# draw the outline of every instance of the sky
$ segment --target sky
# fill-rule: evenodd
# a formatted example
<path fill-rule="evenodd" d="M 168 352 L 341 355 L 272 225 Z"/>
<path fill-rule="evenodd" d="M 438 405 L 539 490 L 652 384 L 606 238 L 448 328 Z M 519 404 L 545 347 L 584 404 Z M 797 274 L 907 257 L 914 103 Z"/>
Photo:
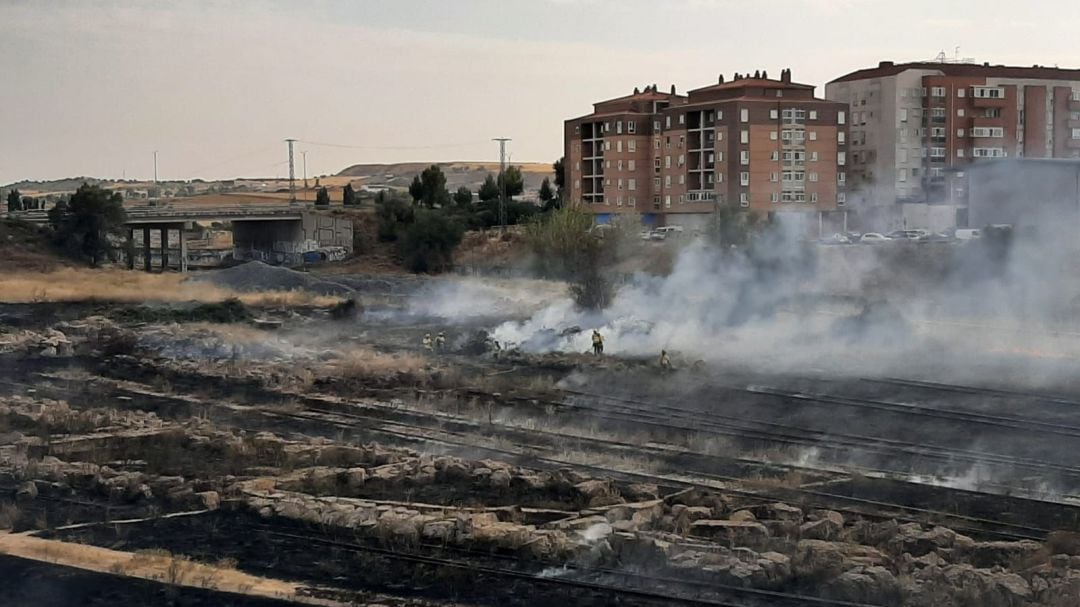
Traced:
<path fill-rule="evenodd" d="M 653 83 L 683 91 L 716 82 L 717 75 L 792 68 L 794 80 L 816 85 L 823 96 L 826 81 L 882 61 L 932 60 L 939 52 L 995 63 L 1079 67 L 1080 4 L 1072 0 L 1005 2 L 994 0 L 583 0 L 185 0 L 181 2 L 146 0 L 0 0 L 0 183 L 79 176 L 142 179 L 153 177 L 153 151 L 158 151 L 160 179 L 288 176 L 286 137 L 296 139 L 296 171 L 302 173 L 301 151 L 307 151 L 307 175 L 332 174 L 354 163 L 499 159 L 494 137 L 510 137 L 511 162 L 551 162 L 562 154 L 562 120 L 589 113 L 593 102 L 630 93 L 634 87 Z"/>

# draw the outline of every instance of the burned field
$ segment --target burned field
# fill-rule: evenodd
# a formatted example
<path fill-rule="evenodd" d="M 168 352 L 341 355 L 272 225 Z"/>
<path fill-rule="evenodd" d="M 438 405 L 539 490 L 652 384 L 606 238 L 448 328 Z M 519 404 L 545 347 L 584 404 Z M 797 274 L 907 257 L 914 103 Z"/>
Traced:
<path fill-rule="evenodd" d="M 675 371 L 661 371 L 652 357 L 501 351 L 482 332 L 515 313 L 516 299 L 469 308 L 428 297 L 424 283 L 357 280 L 361 304 L 350 310 L 337 306 L 188 308 L 94 302 L 82 305 L 25 304 L 0 308 L 0 529 L 0 570 L 26 582 L 0 591 L 4 604 L 127 604 L 634 605 L 820 605 L 973 606 L 1075 605 L 1080 594 L 1080 471 L 1071 455 L 1080 444 L 1080 389 L 1063 379 L 1038 383 L 960 381 L 927 361 L 925 369 L 878 373 L 775 370 L 676 358 Z M 446 332 L 444 348 L 427 350 L 422 337 Z M 1010 368 L 1012 354 L 995 353 L 985 364 Z M 52 595 L 32 592 L 45 579 L 61 580 Z"/>

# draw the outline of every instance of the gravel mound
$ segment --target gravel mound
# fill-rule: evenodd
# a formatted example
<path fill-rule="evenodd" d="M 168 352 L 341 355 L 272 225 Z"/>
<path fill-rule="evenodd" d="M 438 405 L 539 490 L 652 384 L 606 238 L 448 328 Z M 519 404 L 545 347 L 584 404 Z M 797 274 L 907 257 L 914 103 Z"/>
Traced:
<path fill-rule="evenodd" d="M 194 277 L 193 279 L 206 281 L 218 286 L 242 292 L 294 290 L 301 290 L 325 295 L 346 296 L 351 295 L 354 291 L 348 286 L 337 282 L 329 281 L 311 274 L 277 266 L 272 266 L 259 261 L 253 261 L 229 268 L 215 271 Z"/>

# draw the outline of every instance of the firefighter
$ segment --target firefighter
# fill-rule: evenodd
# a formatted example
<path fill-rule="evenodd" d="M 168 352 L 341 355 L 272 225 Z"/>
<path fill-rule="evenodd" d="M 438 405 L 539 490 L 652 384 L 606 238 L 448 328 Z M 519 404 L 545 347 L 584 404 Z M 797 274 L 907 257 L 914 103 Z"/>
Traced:
<path fill-rule="evenodd" d="M 601 355 L 603 352 L 603 338 L 599 331 L 594 329 L 592 336 L 592 343 L 593 347 L 594 355 Z"/>
<path fill-rule="evenodd" d="M 426 333 L 422 341 L 423 348 L 429 351 L 432 350 L 433 345 L 432 338 L 430 333 Z"/>
<path fill-rule="evenodd" d="M 440 351 L 444 350 L 446 342 L 446 337 L 444 332 L 440 331 L 436 337 L 434 343 L 436 351 Z"/>
<path fill-rule="evenodd" d="M 663 349 L 659 358 L 659 366 L 662 371 L 668 372 L 672 370 L 671 362 L 667 352 Z"/>

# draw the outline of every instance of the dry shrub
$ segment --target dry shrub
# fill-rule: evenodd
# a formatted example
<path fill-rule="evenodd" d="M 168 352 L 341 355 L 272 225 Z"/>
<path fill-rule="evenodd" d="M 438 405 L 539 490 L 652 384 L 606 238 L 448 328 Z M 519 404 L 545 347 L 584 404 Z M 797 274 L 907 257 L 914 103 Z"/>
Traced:
<path fill-rule="evenodd" d="M 307 306 L 328 307 L 340 302 L 342 298 L 320 295 L 303 291 L 274 291 L 239 293 L 203 282 L 188 281 L 185 274 L 151 274 L 143 272 L 111 269 L 64 268 L 45 273 L 16 272 L 0 274 L 0 301 L 7 303 L 32 303 L 97 300 L 115 302 L 181 302 L 185 301 L 218 302 L 231 298 L 237 298 L 246 305 L 286 307 Z"/>
<path fill-rule="evenodd" d="M 355 348 L 344 352 L 331 366 L 334 375 L 344 378 L 349 378 L 400 373 L 417 374 L 425 370 L 429 364 L 426 358 L 419 355 L 407 353 L 382 353 L 369 348 Z"/>

